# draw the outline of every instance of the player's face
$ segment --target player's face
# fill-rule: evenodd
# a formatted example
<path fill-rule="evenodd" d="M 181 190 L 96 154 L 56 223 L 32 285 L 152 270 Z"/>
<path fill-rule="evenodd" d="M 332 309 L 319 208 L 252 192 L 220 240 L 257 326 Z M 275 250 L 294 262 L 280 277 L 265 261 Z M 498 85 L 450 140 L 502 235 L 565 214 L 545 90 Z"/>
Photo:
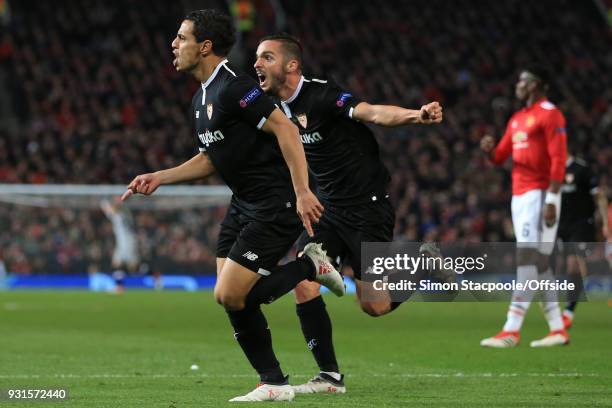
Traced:
<path fill-rule="evenodd" d="M 531 75 L 527 72 L 522 72 L 519 77 L 518 81 L 515 88 L 515 94 L 518 100 L 522 101 L 526 101 L 530 93 L 533 89 L 535 85 L 535 81 L 531 77 Z"/>
<path fill-rule="evenodd" d="M 190 20 L 184 20 L 179 29 L 175 38 L 172 43 L 172 48 L 174 56 L 173 64 L 176 70 L 189 72 L 195 68 L 199 63 L 201 59 L 200 49 L 201 43 L 198 43 L 193 33 L 193 22 Z"/>
<path fill-rule="evenodd" d="M 256 56 L 256 61 L 254 65 L 259 81 L 259 83 L 264 92 L 278 95 L 279 90 L 286 80 L 285 63 L 285 57 L 282 51 L 282 46 L 280 42 L 271 40 L 267 40 L 258 45 Z"/>

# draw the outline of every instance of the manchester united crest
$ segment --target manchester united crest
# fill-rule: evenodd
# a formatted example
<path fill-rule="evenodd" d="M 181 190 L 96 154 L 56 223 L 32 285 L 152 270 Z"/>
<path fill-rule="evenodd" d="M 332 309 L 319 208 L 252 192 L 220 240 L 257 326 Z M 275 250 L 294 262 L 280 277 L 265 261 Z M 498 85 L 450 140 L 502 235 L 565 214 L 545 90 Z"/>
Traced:
<path fill-rule="evenodd" d="M 301 113 L 303 114 L 298 114 L 296 117 L 300 125 L 305 129 L 307 128 L 307 117 L 305 113 Z"/>
<path fill-rule="evenodd" d="M 207 115 L 209 119 L 210 120 L 212 116 L 213 110 L 213 105 L 214 104 L 210 103 L 208 104 L 207 105 Z"/>

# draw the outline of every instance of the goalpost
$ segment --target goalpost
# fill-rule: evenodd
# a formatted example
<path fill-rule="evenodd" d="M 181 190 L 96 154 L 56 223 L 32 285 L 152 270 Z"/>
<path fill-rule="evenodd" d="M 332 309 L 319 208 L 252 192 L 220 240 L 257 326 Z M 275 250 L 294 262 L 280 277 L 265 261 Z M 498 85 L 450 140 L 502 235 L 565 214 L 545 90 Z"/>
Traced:
<path fill-rule="evenodd" d="M 219 225 L 225 214 L 232 193 L 226 186 L 162 186 L 151 196 L 134 195 L 123 204 L 118 199 L 125 191 L 126 185 L 0 184 L 0 259 L 8 272 L 18 276 L 45 274 L 83 275 L 94 272 L 108 272 L 112 271 L 111 260 L 117 244 L 112 222 L 101 209 L 101 203 L 106 200 L 123 209 L 130 217 L 136 239 L 140 259 L 156 272 L 163 274 L 215 274 L 215 247 Z"/>

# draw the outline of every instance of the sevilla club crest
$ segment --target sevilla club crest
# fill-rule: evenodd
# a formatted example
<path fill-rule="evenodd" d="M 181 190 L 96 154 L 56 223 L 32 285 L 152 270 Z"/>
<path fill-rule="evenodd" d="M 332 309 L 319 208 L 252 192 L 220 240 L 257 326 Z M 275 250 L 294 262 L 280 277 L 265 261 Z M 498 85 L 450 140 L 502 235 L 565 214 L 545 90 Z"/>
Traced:
<path fill-rule="evenodd" d="M 208 104 L 207 105 L 207 115 L 209 119 L 210 120 L 212 116 L 213 110 L 213 105 L 214 104 L 210 103 Z"/>
<path fill-rule="evenodd" d="M 305 113 L 301 113 L 303 114 L 298 114 L 296 117 L 301 126 L 305 129 L 307 128 L 307 117 Z"/>

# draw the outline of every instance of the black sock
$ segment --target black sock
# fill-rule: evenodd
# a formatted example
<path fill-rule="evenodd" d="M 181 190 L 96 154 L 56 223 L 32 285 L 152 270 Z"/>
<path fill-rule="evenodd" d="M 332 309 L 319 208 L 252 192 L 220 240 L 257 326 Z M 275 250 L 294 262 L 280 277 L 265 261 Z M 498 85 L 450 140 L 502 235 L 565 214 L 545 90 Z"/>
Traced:
<path fill-rule="evenodd" d="M 300 282 L 313 277 L 313 263 L 308 259 L 303 257 L 289 263 L 275 268 L 271 274 L 258 280 L 246 297 L 246 303 L 247 307 L 254 307 L 264 303 L 271 303 L 291 290 Z"/>
<path fill-rule="evenodd" d="M 280 365 L 273 351 L 271 334 L 265 317 L 259 307 L 248 308 L 238 311 L 227 311 L 231 323 L 234 329 L 234 335 L 252 366 L 258 373 L 262 383 L 281 384 L 285 383 L 286 379 L 283 375 Z"/>
<path fill-rule="evenodd" d="M 296 311 L 300 320 L 302 331 L 308 347 L 311 351 L 321 371 L 340 373 L 334 350 L 332 338 L 332 325 L 322 297 L 318 296 L 310 301 L 296 305 Z"/>
<path fill-rule="evenodd" d="M 569 274 L 567 278 L 569 282 L 574 284 L 574 291 L 568 291 L 567 295 L 567 299 L 568 303 L 565 309 L 574 312 L 578 302 L 581 298 L 584 289 L 582 276 L 578 273 L 572 273 L 574 274 Z"/>

